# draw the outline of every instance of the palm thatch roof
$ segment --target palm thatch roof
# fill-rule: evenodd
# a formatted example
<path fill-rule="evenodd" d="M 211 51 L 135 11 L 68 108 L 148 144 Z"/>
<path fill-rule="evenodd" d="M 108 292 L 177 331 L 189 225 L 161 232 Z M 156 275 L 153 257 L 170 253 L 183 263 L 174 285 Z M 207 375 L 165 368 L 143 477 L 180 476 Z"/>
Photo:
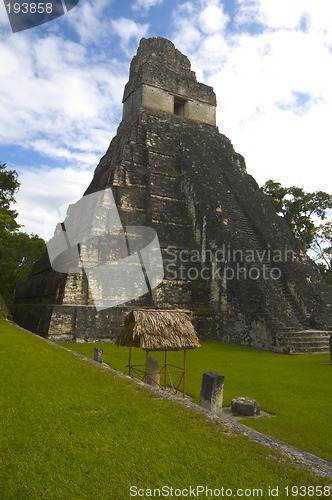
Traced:
<path fill-rule="evenodd" d="M 200 347 L 200 343 L 193 325 L 191 321 L 192 315 L 191 311 L 179 310 L 136 309 L 131 311 L 126 315 L 123 329 L 116 339 L 115 344 L 120 346 L 137 347 L 147 351 L 174 351 L 192 349 Z"/>

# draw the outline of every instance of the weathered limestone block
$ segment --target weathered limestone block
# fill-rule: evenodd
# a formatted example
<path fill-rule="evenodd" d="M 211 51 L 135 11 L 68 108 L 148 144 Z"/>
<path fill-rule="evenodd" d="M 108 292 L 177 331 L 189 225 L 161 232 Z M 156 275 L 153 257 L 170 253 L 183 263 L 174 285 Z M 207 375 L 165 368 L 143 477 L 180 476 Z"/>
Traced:
<path fill-rule="evenodd" d="M 176 223 L 170 224 L 165 221 L 159 221 L 156 217 L 156 220 L 153 216 L 153 227 L 156 229 L 161 247 L 165 248 L 169 246 L 173 246 L 184 249 L 188 247 L 188 242 L 192 241 L 192 232 L 190 227 L 183 224 L 178 224 Z"/>
<path fill-rule="evenodd" d="M 175 178 L 178 178 L 180 175 L 180 171 L 175 159 L 174 154 L 168 155 L 161 154 L 150 150 L 148 152 L 148 158 L 149 170 L 153 173 Z"/>
<path fill-rule="evenodd" d="M 165 307 L 176 308 L 177 304 L 181 303 L 190 303 L 192 300 L 192 285 L 190 281 L 180 280 L 163 280 L 159 286 L 152 290 L 151 294 L 155 303 L 159 303 L 164 305 Z"/>
<path fill-rule="evenodd" d="M 147 195 L 145 187 L 132 187 L 128 188 L 118 187 L 116 191 L 118 197 L 119 205 L 125 209 L 146 209 L 146 195 Z"/>
<path fill-rule="evenodd" d="M 202 384 L 200 398 L 200 404 L 201 406 L 210 410 L 213 412 L 217 412 L 222 410 L 223 393 L 224 381 L 224 376 L 216 372 L 211 371 L 203 374 L 202 380 Z"/>
<path fill-rule="evenodd" d="M 250 398 L 242 397 L 237 397 L 232 400 L 231 407 L 232 412 L 242 415 L 248 416 L 252 416 L 259 415 L 261 410 L 260 406 L 256 400 Z"/>
<path fill-rule="evenodd" d="M 150 178 L 150 189 L 151 195 L 160 195 L 162 192 L 164 196 L 170 198 L 179 199 L 184 198 L 179 181 L 177 177 L 171 177 L 165 174 L 155 173 L 151 173 Z"/>
<path fill-rule="evenodd" d="M 166 198 L 165 196 L 157 195 L 153 195 L 150 202 L 151 210 L 157 220 L 167 222 L 167 223 L 172 222 L 176 223 L 181 224 L 185 210 L 185 202 L 182 200 L 178 200 L 171 198 Z"/>
<path fill-rule="evenodd" d="M 149 356 L 147 359 L 146 366 L 146 373 L 145 382 L 150 385 L 154 387 L 159 387 L 160 383 L 159 364 L 157 359 L 153 356 Z"/>
<path fill-rule="evenodd" d="M 99 348 L 94 348 L 94 360 L 97 362 L 102 363 L 103 361 L 103 349 Z"/>
<path fill-rule="evenodd" d="M 131 168 L 132 166 L 130 163 L 129 164 L 125 170 L 125 184 L 128 186 L 136 186 L 145 187 L 148 185 L 147 172 L 146 166 L 144 166 L 139 164 L 135 164 L 135 169 Z"/>

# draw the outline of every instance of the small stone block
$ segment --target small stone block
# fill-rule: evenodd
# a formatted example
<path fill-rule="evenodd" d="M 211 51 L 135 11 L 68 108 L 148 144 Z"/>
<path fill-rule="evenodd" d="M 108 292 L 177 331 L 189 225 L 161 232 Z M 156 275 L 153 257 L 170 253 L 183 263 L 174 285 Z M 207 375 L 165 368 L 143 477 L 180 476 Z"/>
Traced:
<path fill-rule="evenodd" d="M 211 371 L 203 374 L 202 380 L 202 384 L 200 398 L 200 405 L 205 408 L 215 412 L 222 410 L 223 391 L 224 381 L 224 376 L 216 372 Z"/>
<path fill-rule="evenodd" d="M 103 361 L 103 349 L 98 348 L 94 348 L 94 360 L 97 362 L 102 363 Z"/>
<path fill-rule="evenodd" d="M 158 360 L 153 356 L 149 356 L 146 363 L 146 377 L 145 382 L 150 385 L 154 387 L 158 387 L 160 386 L 160 382 L 159 365 Z"/>
<path fill-rule="evenodd" d="M 242 397 L 237 397 L 232 400 L 231 407 L 232 412 L 242 415 L 247 416 L 252 416 L 259 415 L 261 410 L 260 406 L 256 400 L 250 398 Z"/>

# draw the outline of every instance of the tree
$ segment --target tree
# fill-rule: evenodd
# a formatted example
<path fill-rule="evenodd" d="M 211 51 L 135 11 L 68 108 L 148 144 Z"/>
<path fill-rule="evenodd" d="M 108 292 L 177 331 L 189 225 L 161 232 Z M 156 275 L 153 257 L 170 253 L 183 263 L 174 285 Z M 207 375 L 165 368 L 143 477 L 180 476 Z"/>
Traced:
<path fill-rule="evenodd" d="M 325 276 L 327 281 L 332 284 L 332 222 L 329 221 L 319 226 L 312 245 L 312 249 L 315 254 L 314 259 L 321 269 Z"/>
<path fill-rule="evenodd" d="M 43 254 L 45 250 L 45 242 L 39 236 L 20 232 L 15 232 L 6 237 L 0 244 L 0 275 L 1 277 L 0 292 L 9 308 L 13 302 L 15 291 L 18 286 L 26 281 L 31 271 L 33 265 Z"/>
<path fill-rule="evenodd" d="M 326 211 L 332 208 L 332 196 L 326 192 L 318 191 L 310 193 L 306 193 L 303 189 L 294 186 L 286 188 L 276 181 L 268 180 L 262 188 L 262 191 L 275 207 L 277 213 L 284 217 L 295 237 L 300 240 L 305 250 L 309 250 L 312 246 L 319 232 L 323 226 L 316 226 L 314 218 L 322 220 L 322 221 L 327 219 Z M 325 232 L 321 232 L 322 237 Z"/>
<path fill-rule="evenodd" d="M 16 222 L 17 212 L 11 209 L 11 205 L 15 202 L 15 197 L 20 185 L 17 179 L 18 175 L 15 170 L 6 170 L 6 164 L 0 163 L 0 241 L 5 235 L 18 229 L 19 227 L 18 223 Z"/>
<path fill-rule="evenodd" d="M 0 294 L 9 308 L 13 302 L 15 291 L 18 285 L 26 280 L 34 263 L 41 257 L 45 250 L 46 246 L 44 241 L 36 235 L 29 235 L 23 232 L 18 231 L 20 227 L 16 220 L 18 213 L 12 209 L 12 204 L 15 203 L 15 195 L 19 188 L 18 175 L 15 170 L 6 170 L 6 164 L 0 164 Z"/>

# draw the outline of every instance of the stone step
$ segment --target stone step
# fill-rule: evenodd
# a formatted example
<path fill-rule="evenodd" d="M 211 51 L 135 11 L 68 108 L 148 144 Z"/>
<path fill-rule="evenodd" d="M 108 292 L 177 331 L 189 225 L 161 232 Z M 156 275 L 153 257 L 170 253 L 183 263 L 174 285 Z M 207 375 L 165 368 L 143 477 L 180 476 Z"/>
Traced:
<path fill-rule="evenodd" d="M 294 339 L 292 342 L 288 342 L 289 347 L 290 345 L 297 347 L 321 347 L 326 348 L 327 344 L 324 340 L 308 339 L 307 340 L 302 338 L 298 339 Z"/>
<path fill-rule="evenodd" d="M 328 339 L 332 332 L 325 330 L 316 330 L 304 329 L 306 330 L 290 331 L 282 332 L 284 337 L 286 336 L 289 337 L 299 336 L 304 337 L 309 337 L 307 336 L 316 337 L 323 337 Z"/>
<path fill-rule="evenodd" d="M 276 278 L 280 278 L 277 271 L 272 271 L 276 266 L 273 265 L 266 254 L 264 247 L 246 215 L 238 208 L 235 208 L 234 213 L 238 220 L 237 225 L 240 230 L 247 235 L 248 235 L 255 246 L 255 251 L 259 255 L 264 257 L 260 260 L 260 265 L 265 267 L 266 271 L 268 272 Z M 285 285 L 278 279 L 274 279 L 274 285 L 287 302 L 287 309 L 293 318 L 298 327 L 305 327 L 307 323 L 305 318 L 299 309 L 292 295 Z"/>
<path fill-rule="evenodd" d="M 329 353 L 329 349 L 328 349 L 321 347 L 311 347 L 313 346 L 305 347 L 298 347 L 290 346 L 289 349 L 289 354 L 324 354 Z"/>
<path fill-rule="evenodd" d="M 303 328 L 303 326 L 292 314 L 292 317 L 287 318 L 288 327 L 282 322 L 281 318 L 277 317 L 278 318 L 272 318 L 272 321 L 275 326 L 278 330 L 279 332 L 283 332 L 282 336 L 284 339 L 284 334 L 288 331 L 292 331 L 295 329 L 299 329 Z"/>
<path fill-rule="evenodd" d="M 313 339 L 304 339 L 298 338 L 300 339 L 295 339 L 290 341 L 286 340 L 285 343 L 289 346 L 298 346 L 298 347 L 311 345 L 313 346 L 317 346 L 327 348 L 329 344 L 328 345 L 328 341 Z"/>
<path fill-rule="evenodd" d="M 293 296 L 287 287 L 283 282 L 276 280 L 274 281 L 275 286 L 282 295 L 287 303 L 287 309 L 292 315 L 298 323 L 299 328 L 305 328 L 308 323 L 308 319 L 300 309 Z"/>
<path fill-rule="evenodd" d="M 284 345 L 290 354 L 318 353 L 329 353 L 329 339 L 332 332 L 327 331 L 313 330 L 301 330 L 299 331 L 291 331 L 283 332 L 282 336 Z"/>

